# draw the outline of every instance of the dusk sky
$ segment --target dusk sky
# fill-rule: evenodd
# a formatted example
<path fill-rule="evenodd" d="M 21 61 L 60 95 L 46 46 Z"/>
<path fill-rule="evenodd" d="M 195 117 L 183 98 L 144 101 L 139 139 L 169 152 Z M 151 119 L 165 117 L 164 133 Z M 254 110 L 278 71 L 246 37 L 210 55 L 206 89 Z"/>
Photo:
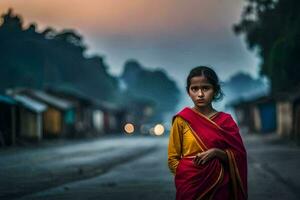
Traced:
<path fill-rule="evenodd" d="M 259 60 L 254 53 L 247 50 L 246 45 L 242 37 L 237 37 L 232 30 L 232 25 L 239 21 L 244 1 L 240 0 L 123 0 L 89 0 L 85 1 L 79 0 L 0 0 L 0 12 L 5 13 L 9 7 L 13 8 L 14 12 L 22 16 L 26 24 L 30 22 L 36 22 L 40 31 L 49 26 L 59 30 L 66 28 L 74 29 L 83 36 L 88 48 L 88 54 L 97 54 L 105 57 L 105 61 L 109 66 L 109 70 L 113 75 L 121 74 L 125 60 L 135 58 L 145 67 L 165 69 L 172 78 L 178 82 L 179 86 L 183 88 L 187 74 L 191 68 L 200 65 L 208 65 L 213 67 L 217 72 L 221 80 L 225 80 L 238 71 L 245 71 L 256 77 L 258 73 Z"/>

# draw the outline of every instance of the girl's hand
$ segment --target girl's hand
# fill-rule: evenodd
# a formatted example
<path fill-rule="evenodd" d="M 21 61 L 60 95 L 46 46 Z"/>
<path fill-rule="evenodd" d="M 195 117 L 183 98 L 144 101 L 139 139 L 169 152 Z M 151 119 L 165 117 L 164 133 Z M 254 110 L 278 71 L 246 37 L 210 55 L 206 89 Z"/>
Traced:
<path fill-rule="evenodd" d="M 220 158 L 222 160 L 226 160 L 227 157 L 225 152 L 222 150 L 217 148 L 214 148 L 210 149 L 204 152 L 200 153 L 198 153 L 194 159 L 194 163 L 197 165 L 205 164 L 206 163 L 216 157 Z"/>

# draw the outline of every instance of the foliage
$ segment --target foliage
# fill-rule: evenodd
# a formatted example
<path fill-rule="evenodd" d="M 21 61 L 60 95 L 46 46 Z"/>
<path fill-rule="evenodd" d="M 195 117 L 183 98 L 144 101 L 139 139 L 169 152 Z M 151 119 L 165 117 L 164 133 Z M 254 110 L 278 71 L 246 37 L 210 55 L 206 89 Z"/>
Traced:
<path fill-rule="evenodd" d="M 121 79 L 125 82 L 127 90 L 127 95 L 128 93 L 131 98 L 147 99 L 155 103 L 155 107 L 157 111 L 162 112 L 166 112 L 171 111 L 175 109 L 179 101 L 179 97 L 180 93 L 178 88 L 175 82 L 168 77 L 164 71 L 160 70 L 155 70 L 151 71 L 144 68 L 141 64 L 134 60 L 130 60 L 125 63 L 124 70 L 123 75 L 122 73 Z"/>
<path fill-rule="evenodd" d="M 245 34 L 247 44 L 250 49 L 256 49 L 261 59 L 261 74 L 266 76 L 270 79 L 271 85 L 271 90 L 274 92 L 283 90 L 300 84 L 300 73 L 297 72 L 300 66 L 300 61 L 298 58 L 300 54 L 300 0 L 246 0 L 247 3 L 243 11 L 240 22 L 233 27 L 236 34 Z"/>
<path fill-rule="evenodd" d="M 0 90 L 7 88 L 20 86 L 41 89 L 48 87 L 52 87 L 64 85 L 70 85 L 87 93 L 87 95 L 105 100 L 109 100 L 114 98 L 118 90 L 117 79 L 108 74 L 106 65 L 102 57 L 98 56 L 87 58 L 83 55 L 86 48 L 83 42 L 82 36 L 77 33 L 73 30 L 63 30 L 58 32 L 50 27 L 40 32 L 38 32 L 35 24 L 30 24 L 28 28 L 24 28 L 23 21 L 21 17 L 17 15 L 16 16 L 11 9 L 8 12 L 2 15 L 2 23 L 0 27 Z"/>

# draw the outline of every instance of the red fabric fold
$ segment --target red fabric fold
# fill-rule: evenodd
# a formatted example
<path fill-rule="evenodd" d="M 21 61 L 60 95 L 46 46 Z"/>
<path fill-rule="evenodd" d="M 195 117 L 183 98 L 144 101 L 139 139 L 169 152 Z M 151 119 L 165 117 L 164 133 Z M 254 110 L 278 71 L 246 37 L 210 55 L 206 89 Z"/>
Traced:
<path fill-rule="evenodd" d="M 228 199 L 241 200 L 247 199 L 247 155 L 238 128 L 236 124 L 230 115 L 220 111 L 217 116 L 212 120 L 197 112 L 189 108 L 185 108 L 175 116 L 181 116 L 189 125 L 198 143 L 206 150 L 213 148 L 218 148 L 224 150 L 228 157 L 228 163 L 224 164 L 220 160 L 216 158 L 205 164 L 200 166 L 194 165 L 192 158 L 182 158 L 176 170 L 175 180 L 176 190 L 176 200 L 188 200 L 203 199 L 224 200 Z"/>

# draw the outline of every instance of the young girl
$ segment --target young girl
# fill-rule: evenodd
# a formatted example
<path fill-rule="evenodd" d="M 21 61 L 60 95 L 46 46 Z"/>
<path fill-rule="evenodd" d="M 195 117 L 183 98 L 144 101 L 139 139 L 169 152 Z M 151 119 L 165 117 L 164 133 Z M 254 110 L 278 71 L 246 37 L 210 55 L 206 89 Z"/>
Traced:
<path fill-rule="evenodd" d="M 194 104 L 193 108 L 185 108 L 174 116 L 172 127 L 170 134 L 168 152 L 168 165 L 171 171 L 175 175 L 176 197 L 177 200 L 204 200 L 208 199 L 219 200 L 242 200 L 247 199 L 247 163 L 246 152 L 236 124 L 230 114 L 216 111 L 212 106 L 212 101 L 222 98 L 222 93 L 217 75 L 210 67 L 200 66 L 191 70 L 187 80 L 186 90 Z"/>

